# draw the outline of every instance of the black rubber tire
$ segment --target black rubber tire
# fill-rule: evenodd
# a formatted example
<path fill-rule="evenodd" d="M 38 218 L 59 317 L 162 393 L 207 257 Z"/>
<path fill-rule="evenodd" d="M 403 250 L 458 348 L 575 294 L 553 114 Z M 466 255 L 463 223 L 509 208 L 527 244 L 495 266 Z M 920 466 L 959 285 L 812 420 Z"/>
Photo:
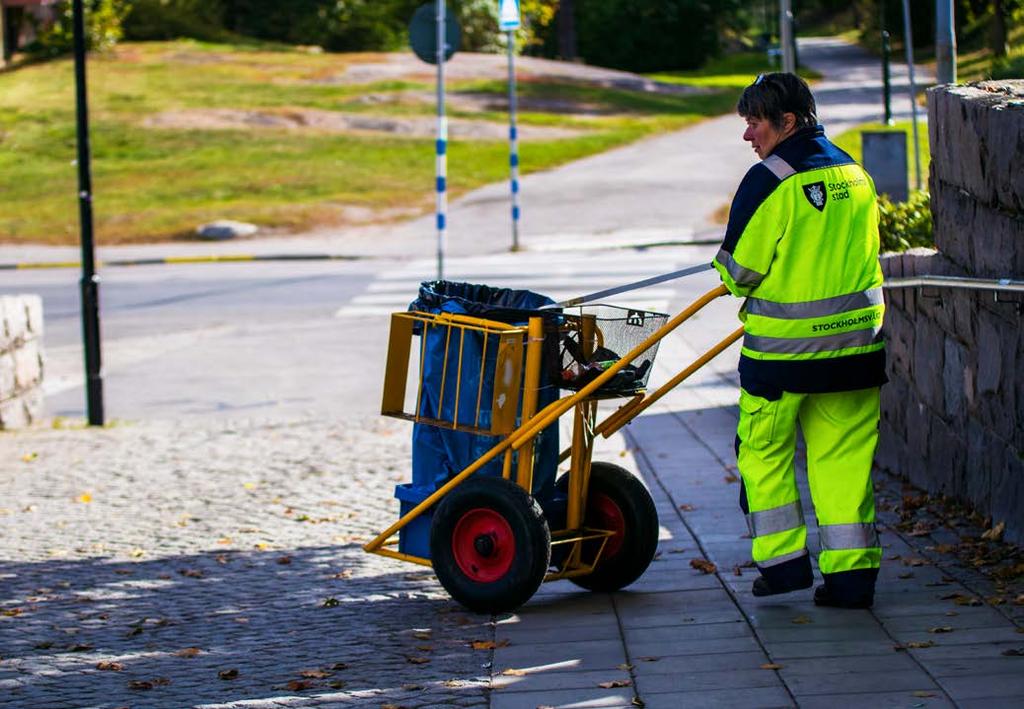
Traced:
<path fill-rule="evenodd" d="M 611 537 L 594 571 L 590 574 L 569 578 L 572 583 L 589 590 L 604 592 L 616 591 L 636 581 L 644 572 L 654 558 L 658 544 L 659 524 L 656 507 L 648 490 L 638 478 L 628 471 L 611 463 L 592 462 L 584 525 L 596 528 L 607 528 L 607 519 L 603 517 L 595 501 L 604 496 L 603 505 L 613 504 L 622 520 L 622 538 Z M 588 542 L 584 544 L 583 559 L 594 556 L 598 542 Z M 556 484 L 559 490 L 568 490 L 568 476 L 564 475 Z"/>
<path fill-rule="evenodd" d="M 502 478 L 481 477 L 468 480 L 445 495 L 434 512 L 430 535 L 431 560 L 437 578 L 451 597 L 471 611 L 494 614 L 515 610 L 531 598 L 544 580 L 550 561 L 550 532 L 541 508 L 531 495 L 516 484 Z M 479 547 L 466 549 L 466 524 L 473 530 L 471 522 L 482 518 L 484 524 L 497 524 L 504 531 L 490 536 L 489 548 L 485 554 Z M 507 569 L 493 568 L 481 572 L 471 563 L 474 559 L 488 562 L 502 553 L 508 561 Z"/>

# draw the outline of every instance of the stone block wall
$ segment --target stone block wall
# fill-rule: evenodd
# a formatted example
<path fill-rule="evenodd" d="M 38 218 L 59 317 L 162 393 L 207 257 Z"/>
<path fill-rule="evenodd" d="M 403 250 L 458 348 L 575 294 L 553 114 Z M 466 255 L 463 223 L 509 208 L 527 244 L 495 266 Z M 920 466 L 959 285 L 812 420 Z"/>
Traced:
<path fill-rule="evenodd" d="M 43 411 L 42 383 L 43 379 L 43 353 L 42 349 L 43 313 L 41 297 L 34 295 L 0 296 L 0 431 L 23 427 L 39 419 Z"/>
<path fill-rule="evenodd" d="M 996 522 L 1006 522 L 1006 539 L 1024 543 L 1024 315 L 1021 294 L 925 288 L 886 290 L 889 384 L 883 388 L 879 464 L 929 491 L 966 499 Z M 930 186 L 937 250 L 917 249 L 881 258 L 886 278 L 922 275 L 947 275 L 1024 280 L 1024 80 L 959 87 L 939 87 L 929 90 L 929 133 L 932 155 Z"/>

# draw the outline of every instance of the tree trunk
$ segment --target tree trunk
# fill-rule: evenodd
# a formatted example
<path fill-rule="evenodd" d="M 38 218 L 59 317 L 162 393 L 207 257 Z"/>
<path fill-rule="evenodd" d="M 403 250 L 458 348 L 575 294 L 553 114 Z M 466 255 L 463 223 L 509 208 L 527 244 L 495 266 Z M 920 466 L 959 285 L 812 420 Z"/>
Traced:
<path fill-rule="evenodd" d="M 562 60 L 574 60 L 577 56 L 577 43 L 575 23 L 574 0 L 560 0 L 557 15 L 558 52 Z"/>
<path fill-rule="evenodd" d="M 992 0 L 992 10 L 993 14 L 990 31 L 990 47 L 995 57 L 1004 57 L 1008 54 L 1007 35 L 1006 16 L 1004 0 Z"/>

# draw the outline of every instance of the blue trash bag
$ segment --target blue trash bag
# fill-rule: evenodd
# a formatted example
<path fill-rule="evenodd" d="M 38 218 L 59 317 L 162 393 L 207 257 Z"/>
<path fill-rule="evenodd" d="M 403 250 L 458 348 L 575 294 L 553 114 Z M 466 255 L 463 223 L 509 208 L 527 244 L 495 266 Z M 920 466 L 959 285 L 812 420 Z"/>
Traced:
<path fill-rule="evenodd" d="M 482 335 L 467 330 L 465 339 L 453 336 L 449 340 L 447 328 L 420 328 L 421 348 L 425 348 L 419 416 L 452 421 L 457 410 L 459 422 L 485 429 L 491 426 L 490 393 L 493 389 L 497 352 L 493 337 L 484 354 Z M 542 306 L 555 304 L 552 299 L 533 292 L 446 281 L 431 281 L 422 283 L 417 300 L 410 304 L 409 310 L 434 313 L 445 312 L 470 315 L 516 325 L 525 325 L 529 317 L 540 314 L 554 323 L 560 315 L 557 309 L 538 311 Z M 501 439 L 497 437 L 451 430 L 425 424 L 415 424 L 413 430 L 412 470 L 414 486 L 435 490 L 490 450 Z M 554 423 L 537 437 L 534 448 L 533 495 L 542 499 L 552 494 L 559 453 L 558 426 Z M 538 395 L 538 410 L 559 398 L 559 390 L 545 379 L 543 374 Z M 498 476 L 502 474 L 503 455 L 482 467 L 478 474 Z M 475 365 L 485 353 L 479 420 L 476 415 L 481 372 Z M 460 345 L 464 364 L 461 384 L 458 380 L 458 360 Z M 443 410 L 437 409 L 444 386 Z M 449 366 L 445 371 L 446 341 Z M 518 452 L 514 454 L 513 464 L 517 464 Z"/>

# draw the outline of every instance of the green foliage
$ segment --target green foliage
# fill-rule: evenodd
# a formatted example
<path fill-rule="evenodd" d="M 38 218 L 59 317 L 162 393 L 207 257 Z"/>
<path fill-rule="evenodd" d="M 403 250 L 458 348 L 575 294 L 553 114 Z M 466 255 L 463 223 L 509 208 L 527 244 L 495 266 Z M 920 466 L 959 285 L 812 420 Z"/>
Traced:
<path fill-rule="evenodd" d="M 125 37 L 132 40 L 161 40 L 187 37 L 208 41 L 224 40 L 229 34 L 224 28 L 224 3 L 220 0 L 133 0 L 131 11 L 127 16 L 124 23 Z"/>
<path fill-rule="evenodd" d="M 84 0 L 86 45 L 88 49 L 102 51 L 112 48 L 123 36 L 122 22 L 132 7 L 126 0 Z M 26 48 L 29 54 L 38 57 L 52 57 L 71 52 L 74 46 L 73 19 L 73 6 L 69 0 L 61 0 L 56 9 L 56 19 L 52 24 L 36 26 L 37 39 Z"/>
<path fill-rule="evenodd" d="M 879 217 L 879 229 L 882 252 L 901 252 L 914 247 L 934 247 L 933 225 L 929 194 L 925 191 L 912 191 L 907 202 L 893 202 L 885 195 L 878 197 Z"/>
<path fill-rule="evenodd" d="M 580 53 L 588 63 L 638 72 L 696 68 L 717 51 L 717 15 L 721 10 L 716 3 L 699 0 L 582 0 L 578 3 L 577 28 Z"/>
<path fill-rule="evenodd" d="M 1024 53 L 1017 53 L 997 60 L 993 60 L 990 75 L 992 79 L 1019 79 L 1024 78 Z"/>

